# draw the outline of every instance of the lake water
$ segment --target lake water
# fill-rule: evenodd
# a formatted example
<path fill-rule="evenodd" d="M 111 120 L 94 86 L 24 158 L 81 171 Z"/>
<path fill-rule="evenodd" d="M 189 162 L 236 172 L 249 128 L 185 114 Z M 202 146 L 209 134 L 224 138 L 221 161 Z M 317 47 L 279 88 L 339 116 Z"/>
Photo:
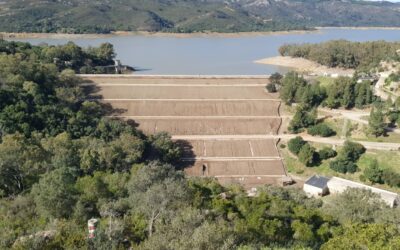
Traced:
<path fill-rule="evenodd" d="M 312 43 L 321 42 L 333 39 L 344 39 L 354 41 L 368 41 L 377 40 L 400 41 L 400 30 L 378 29 L 339 29 L 331 28 L 309 33 L 294 33 L 259 35 L 245 35 L 236 37 L 206 36 L 181 37 L 165 36 L 144 36 L 138 35 L 109 37 L 105 38 L 53 39 L 24 39 L 19 41 L 26 41 L 36 44 L 44 43 L 53 44 L 62 44 L 71 40 L 81 46 L 96 46 L 107 41 L 113 44 L 117 53 L 117 57 L 125 64 L 133 66 L 142 70 L 134 74 L 192 74 L 199 75 L 212 74 L 257 75 L 270 74 L 277 71 L 284 73 L 287 69 L 274 66 L 255 64 L 255 60 L 278 55 L 278 48 L 282 45 L 288 43 Z"/>

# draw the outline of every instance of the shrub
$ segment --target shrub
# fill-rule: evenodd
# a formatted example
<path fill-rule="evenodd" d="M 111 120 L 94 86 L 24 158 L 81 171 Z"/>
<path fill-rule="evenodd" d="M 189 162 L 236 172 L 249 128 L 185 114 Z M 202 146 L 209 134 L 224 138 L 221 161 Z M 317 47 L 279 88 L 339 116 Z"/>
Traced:
<path fill-rule="evenodd" d="M 396 187 L 400 186 L 400 175 L 397 173 L 396 173 L 389 169 L 386 169 L 382 171 L 382 181 L 388 185 L 392 187 Z"/>
<path fill-rule="evenodd" d="M 332 158 L 337 156 L 337 152 L 333 149 L 328 147 L 325 147 L 319 151 L 319 158 L 322 160 L 324 160 Z"/>
<path fill-rule="evenodd" d="M 297 137 L 292 139 L 288 142 L 288 148 L 293 154 L 298 155 L 301 149 L 307 142 L 302 139 L 302 137 L 298 137 L 300 136 Z"/>
<path fill-rule="evenodd" d="M 350 161 L 356 162 L 360 157 L 366 150 L 362 144 L 354 142 L 346 141 L 344 144 L 344 146 L 341 152 L 342 157 Z"/>
<path fill-rule="evenodd" d="M 307 129 L 309 134 L 314 136 L 318 135 L 323 137 L 327 137 L 332 136 L 336 134 L 336 132 L 326 124 L 324 123 L 320 123 L 318 124 L 313 126 Z"/>
<path fill-rule="evenodd" d="M 330 168 L 335 171 L 341 173 L 345 174 L 346 173 L 353 173 L 357 171 L 357 165 L 353 162 L 343 158 L 339 158 L 331 162 L 330 163 Z"/>
<path fill-rule="evenodd" d="M 382 184 L 383 182 L 382 176 L 383 174 L 383 170 L 379 168 L 378 162 L 375 159 L 364 171 L 364 175 L 367 179 L 373 183 L 378 183 Z"/>
<path fill-rule="evenodd" d="M 318 159 L 318 156 L 315 151 L 315 148 L 309 145 L 311 144 L 307 143 L 305 144 L 304 144 L 300 151 L 298 155 L 299 159 L 300 163 L 301 162 L 308 167 L 314 166 L 316 163 Z"/>
<path fill-rule="evenodd" d="M 269 83 L 266 87 L 266 88 L 269 93 L 273 93 L 277 92 L 277 91 L 276 87 L 274 83 Z"/>

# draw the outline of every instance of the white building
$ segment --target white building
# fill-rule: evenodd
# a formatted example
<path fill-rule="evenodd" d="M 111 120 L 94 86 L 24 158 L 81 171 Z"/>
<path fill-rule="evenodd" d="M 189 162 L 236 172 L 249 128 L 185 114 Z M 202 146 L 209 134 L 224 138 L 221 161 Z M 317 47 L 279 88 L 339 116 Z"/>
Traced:
<path fill-rule="evenodd" d="M 399 198 L 397 193 L 391 192 L 362 184 L 344 179 L 336 177 L 332 177 L 328 182 L 327 184 L 329 191 L 330 194 L 340 193 L 344 192 L 347 188 L 357 188 L 366 189 L 371 191 L 381 196 L 381 199 L 391 207 L 397 206 L 398 202 L 398 198 Z"/>
<path fill-rule="evenodd" d="M 303 189 L 306 193 L 307 195 L 311 197 L 312 196 L 316 197 L 317 196 L 321 196 L 325 195 L 329 193 L 328 185 L 327 184 L 329 180 L 330 179 L 322 176 L 315 175 L 311 177 L 304 183 Z"/>

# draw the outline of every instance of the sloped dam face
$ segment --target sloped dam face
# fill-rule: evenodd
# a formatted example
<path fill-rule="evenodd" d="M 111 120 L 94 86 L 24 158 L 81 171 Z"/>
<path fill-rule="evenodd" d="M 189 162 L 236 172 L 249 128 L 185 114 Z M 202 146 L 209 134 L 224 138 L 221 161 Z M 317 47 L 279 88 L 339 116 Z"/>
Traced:
<path fill-rule="evenodd" d="M 222 184 L 239 183 L 248 188 L 263 184 L 274 184 L 278 179 L 286 175 L 285 170 L 277 149 L 274 137 L 278 132 L 281 120 L 278 110 L 280 105 L 280 101 L 277 94 L 270 94 L 265 91 L 265 85 L 269 82 L 266 77 L 200 77 L 182 76 L 178 77 L 166 76 L 85 76 L 86 84 L 91 85 L 96 89 L 95 95 L 103 102 L 111 104 L 116 111 L 112 116 L 135 121 L 139 129 L 148 134 L 164 131 L 169 132 L 185 151 L 182 161 L 186 173 L 193 176 L 216 177 Z"/>

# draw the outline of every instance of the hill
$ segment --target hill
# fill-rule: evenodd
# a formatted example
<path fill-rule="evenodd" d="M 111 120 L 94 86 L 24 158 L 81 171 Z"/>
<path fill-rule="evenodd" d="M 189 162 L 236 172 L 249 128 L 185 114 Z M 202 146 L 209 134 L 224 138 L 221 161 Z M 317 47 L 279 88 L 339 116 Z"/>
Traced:
<path fill-rule="evenodd" d="M 400 4 L 380 2 L 329 0 L 320 0 L 316 1 L 306 0 L 201 0 L 119 0 L 115 1 L 101 0 L 92 1 L 84 0 L 57 1 L 51 0 L 5 0 L 0 2 L 0 31 L 9 32 L 53 32 L 76 33 L 107 33 L 113 31 L 144 31 L 187 32 L 210 31 L 219 32 L 268 31 L 302 29 L 315 26 L 400 26 Z"/>

